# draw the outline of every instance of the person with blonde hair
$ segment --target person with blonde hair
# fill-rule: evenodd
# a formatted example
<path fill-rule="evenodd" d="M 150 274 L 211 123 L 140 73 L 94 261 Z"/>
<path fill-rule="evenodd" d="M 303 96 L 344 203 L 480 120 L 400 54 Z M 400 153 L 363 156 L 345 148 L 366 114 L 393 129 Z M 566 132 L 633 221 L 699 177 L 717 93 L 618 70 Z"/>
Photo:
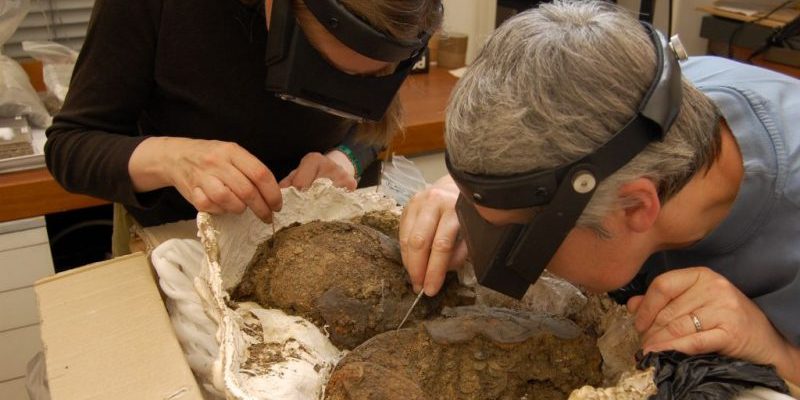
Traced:
<path fill-rule="evenodd" d="M 446 160 L 451 174 L 412 199 L 401 218 L 400 240 L 403 259 L 415 289 L 434 296 L 440 288 L 447 270 L 460 267 L 469 256 L 481 283 L 519 298 L 544 268 L 592 292 L 609 292 L 633 312 L 645 352 L 675 350 L 689 354 L 718 353 L 776 367 L 778 374 L 789 382 L 800 382 L 800 195 L 800 81 L 759 67 L 715 57 L 692 57 L 678 66 L 671 47 L 625 11 L 605 2 L 557 1 L 517 15 L 497 29 L 455 89 L 446 115 Z"/>
<path fill-rule="evenodd" d="M 118 202 L 144 227 L 195 217 L 197 210 L 215 213 L 242 212 L 248 208 L 265 221 L 282 206 L 280 187 L 307 187 L 315 178 L 328 177 L 338 186 L 353 190 L 359 177 L 400 129 L 400 111 L 396 92 L 443 19 L 441 0 L 211 0 L 205 1 L 183 0 L 97 0 L 65 103 L 48 130 L 45 151 L 47 164 L 55 179 L 68 190 Z"/>

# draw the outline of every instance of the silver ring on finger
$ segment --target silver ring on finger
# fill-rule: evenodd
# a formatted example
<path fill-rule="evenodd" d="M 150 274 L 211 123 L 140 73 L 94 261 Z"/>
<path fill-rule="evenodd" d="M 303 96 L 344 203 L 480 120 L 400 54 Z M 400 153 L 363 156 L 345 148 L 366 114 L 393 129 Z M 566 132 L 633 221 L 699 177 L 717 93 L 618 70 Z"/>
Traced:
<path fill-rule="evenodd" d="M 689 316 L 691 319 L 695 329 L 698 333 L 702 331 L 702 325 L 701 321 L 697 315 L 693 313 L 690 313 Z"/>

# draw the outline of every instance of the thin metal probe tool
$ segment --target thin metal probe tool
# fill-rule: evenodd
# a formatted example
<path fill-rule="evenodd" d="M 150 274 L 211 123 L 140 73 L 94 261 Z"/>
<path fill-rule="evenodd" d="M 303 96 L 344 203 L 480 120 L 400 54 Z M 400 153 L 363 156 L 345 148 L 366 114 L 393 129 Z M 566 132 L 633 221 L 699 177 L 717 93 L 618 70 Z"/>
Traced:
<path fill-rule="evenodd" d="M 420 292 L 410 307 L 402 320 L 396 329 L 396 331 L 400 329 L 404 324 L 407 320 L 415 307 L 417 305 L 421 298 L 424 294 L 424 290 L 420 290 Z"/>

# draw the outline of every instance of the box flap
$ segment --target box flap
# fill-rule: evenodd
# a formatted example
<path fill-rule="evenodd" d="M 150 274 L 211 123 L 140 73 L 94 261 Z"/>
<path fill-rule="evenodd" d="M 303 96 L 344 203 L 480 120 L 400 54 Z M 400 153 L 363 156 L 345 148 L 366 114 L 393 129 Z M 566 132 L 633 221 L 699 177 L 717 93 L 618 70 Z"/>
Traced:
<path fill-rule="evenodd" d="M 53 400 L 74 399 L 158 399 L 173 400 L 202 399 L 199 389 L 172 329 L 166 310 L 156 286 L 153 273 L 145 255 L 137 253 L 132 255 L 75 269 L 39 280 L 35 285 L 41 320 L 41 334 L 44 345 L 49 386 Z"/>

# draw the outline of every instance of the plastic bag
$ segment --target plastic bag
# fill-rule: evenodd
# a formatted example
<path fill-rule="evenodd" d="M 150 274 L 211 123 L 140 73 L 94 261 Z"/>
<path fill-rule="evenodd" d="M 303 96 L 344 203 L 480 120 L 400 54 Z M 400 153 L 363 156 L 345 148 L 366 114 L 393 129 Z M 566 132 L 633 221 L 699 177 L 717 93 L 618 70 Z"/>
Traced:
<path fill-rule="evenodd" d="M 51 400 L 47 375 L 45 358 L 44 353 L 40 351 L 28 362 L 26 370 L 26 378 L 25 385 L 29 400 Z"/>
<path fill-rule="evenodd" d="M 65 100 L 73 70 L 78 57 L 78 52 L 70 48 L 55 42 L 45 41 L 22 41 L 22 49 L 35 59 L 41 61 L 43 65 L 43 79 L 48 91 L 48 95 L 55 98 L 58 110 Z"/>
<path fill-rule="evenodd" d="M 0 117 L 11 118 L 22 115 L 27 117 L 30 124 L 42 128 L 49 126 L 52 120 L 41 100 L 32 86 L 26 73 L 17 62 L 5 56 L 0 53 Z M 0 5 L 0 46 L 4 44 L 12 35 L 26 15 L 30 8 L 29 0 L 4 0 Z"/>
<path fill-rule="evenodd" d="M 656 371 L 655 380 L 659 392 L 649 399 L 654 400 L 676 400 L 681 399 L 714 400 L 731 399 L 744 390 L 758 386 L 764 387 L 784 394 L 788 393 L 788 388 L 772 366 L 758 365 L 742 360 L 716 354 L 708 354 L 692 356 L 673 351 L 650 353 L 645 356 L 637 355 L 639 369 L 654 367 Z"/>
<path fill-rule="evenodd" d="M 390 161 L 385 161 L 382 168 L 382 176 L 379 191 L 395 199 L 399 205 L 403 205 L 407 204 L 411 197 L 416 193 L 426 188 L 426 182 L 421 172 L 413 162 L 402 156 L 393 156 Z"/>
<path fill-rule="evenodd" d="M 30 4 L 29 0 L 5 0 L 0 3 L 0 45 L 2 45 L 13 35 L 17 28 L 30 10 Z"/>

